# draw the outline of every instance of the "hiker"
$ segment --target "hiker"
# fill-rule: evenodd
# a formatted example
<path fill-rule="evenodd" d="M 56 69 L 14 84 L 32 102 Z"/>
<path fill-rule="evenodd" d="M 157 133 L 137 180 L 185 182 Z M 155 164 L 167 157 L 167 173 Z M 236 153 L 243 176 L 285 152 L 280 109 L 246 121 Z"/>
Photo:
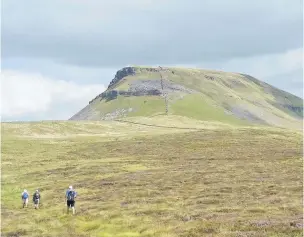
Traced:
<path fill-rule="evenodd" d="M 26 207 L 27 207 L 29 194 L 27 190 L 25 188 L 24 190 L 21 195 L 21 196 L 23 203 L 23 208 Z"/>
<path fill-rule="evenodd" d="M 38 209 L 40 201 L 41 196 L 39 192 L 39 190 L 36 190 L 34 194 L 33 195 L 33 201 L 35 209 Z"/>
<path fill-rule="evenodd" d="M 69 212 L 69 208 L 72 208 L 73 212 L 73 216 L 75 213 L 75 199 L 77 195 L 76 191 L 74 190 L 72 186 L 69 186 L 69 188 L 66 192 L 66 196 L 64 197 L 66 197 L 67 205 L 67 213 Z"/>

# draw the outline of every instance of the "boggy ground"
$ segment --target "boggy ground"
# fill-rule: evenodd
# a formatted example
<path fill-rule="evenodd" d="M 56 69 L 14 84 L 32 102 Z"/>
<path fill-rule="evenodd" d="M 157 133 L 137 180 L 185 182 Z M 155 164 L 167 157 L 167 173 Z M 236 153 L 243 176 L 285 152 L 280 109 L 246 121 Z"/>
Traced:
<path fill-rule="evenodd" d="M 111 140 L 101 136 L 72 136 L 63 138 L 16 136 L 5 132 L 5 125 L 2 141 L 2 236 L 102 236 L 181 237 L 218 236 L 302 236 L 302 141 L 301 134 L 273 129 L 220 129 L 173 133 L 142 136 L 120 137 Z M 41 189 L 42 201 L 41 209 L 35 211 L 31 202 L 27 209 L 22 209 L 20 195 L 25 187 L 32 193 L 37 188 Z M 79 194 L 76 204 L 77 212 L 75 216 L 65 214 L 64 191 L 71 183 Z"/>

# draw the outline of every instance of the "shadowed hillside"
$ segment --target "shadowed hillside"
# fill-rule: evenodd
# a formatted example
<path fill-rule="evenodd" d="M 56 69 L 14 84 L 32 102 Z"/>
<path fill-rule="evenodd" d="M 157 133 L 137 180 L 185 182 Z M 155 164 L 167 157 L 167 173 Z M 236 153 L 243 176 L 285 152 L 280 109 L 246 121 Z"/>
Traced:
<path fill-rule="evenodd" d="M 237 125 L 260 124 L 294 128 L 300 129 L 302 125 L 301 123 L 303 116 L 303 100 L 298 97 L 274 87 L 248 75 L 209 70 L 177 68 L 125 67 L 117 72 L 114 78 L 109 85 L 106 91 L 95 97 L 86 107 L 70 118 L 70 120 L 111 120 L 124 117 L 143 116 L 149 117 L 167 114 L 184 116 L 195 119 L 207 121 L 215 121 Z"/>

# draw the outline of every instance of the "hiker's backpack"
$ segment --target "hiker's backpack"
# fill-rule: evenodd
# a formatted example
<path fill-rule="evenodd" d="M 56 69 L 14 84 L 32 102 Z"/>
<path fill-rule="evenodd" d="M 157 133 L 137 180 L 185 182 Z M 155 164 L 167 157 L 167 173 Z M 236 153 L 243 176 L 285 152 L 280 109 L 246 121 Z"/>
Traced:
<path fill-rule="evenodd" d="M 26 192 L 24 192 L 22 196 L 23 199 L 27 199 L 28 197 L 28 193 Z"/>
<path fill-rule="evenodd" d="M 36 198 L 34 199 L 40 199 L 40 194 L 39 193 L 35 193 L 34 197 Z"/>
<path fill-rule="evenodd" d="M 74 200 L 75 196 L 75 192 L 71 190 L 72 191 L 69 191 L 67 196 L 67 200 L 72 201 Z"/>

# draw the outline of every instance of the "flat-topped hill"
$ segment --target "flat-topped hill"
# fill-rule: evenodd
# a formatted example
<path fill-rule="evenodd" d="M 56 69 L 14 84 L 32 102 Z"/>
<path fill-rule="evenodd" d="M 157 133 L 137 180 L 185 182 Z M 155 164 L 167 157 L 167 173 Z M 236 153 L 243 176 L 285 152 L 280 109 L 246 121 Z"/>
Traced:
<path fill-rule="evenodd" d="M 124 67 L 117 72 L 114 78 L 110 83 L 106 91 L 96 96 L 92 95 L 92 99 L 86 107 L 70 118 L 70 120 L 112 120 L 124 117 L 143 116 L 148 117 L 162 115 L 166 114 L 184 116 L 195 119 L 207 121 L 217 121 L 232 124 L 262 124 L 294 128 L 301 128 L 301 123 L 303 116 L 303 100 L 296 96 L 276 88 L 251 76 L 243 74 L 210 70 L 182 68 L 148 67 L 136 67 Z"/>

